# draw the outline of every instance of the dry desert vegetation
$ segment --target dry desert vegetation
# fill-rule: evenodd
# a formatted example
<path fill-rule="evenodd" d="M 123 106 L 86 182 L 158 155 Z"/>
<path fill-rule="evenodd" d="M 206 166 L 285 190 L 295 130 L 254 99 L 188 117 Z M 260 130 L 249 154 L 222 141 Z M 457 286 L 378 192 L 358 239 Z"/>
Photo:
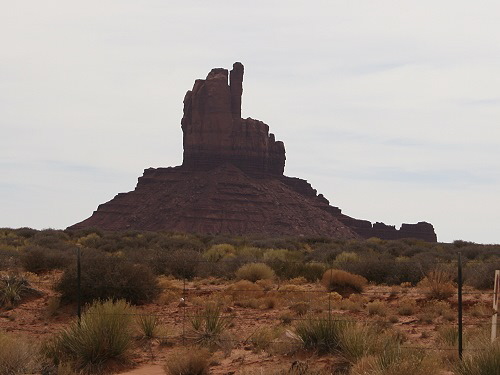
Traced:
<path fill-rule="evenodd" d="M 0 228 L 0 374 L 163 374 L 180 375 L 203 374 L 282 375 L 339 374 L 351 375 L 446 374 L 467 375 L 500 374 L 500 343 L 490 343 L 494 269 L 500 269 L 500 246 L 456 241 L 451 244 L 430 243 L 414 240 L 383 241 L 378 239 L 358 241 L 323 238 L 275 238 L 204 236 L 174 233 L 36 230 Z M 458 356 L 457 301 L 457 252 L 462 256 L 464 273 L 463 360 Z M 81 276 L 78 284 L 77 255 L 79 251 Z M 79 302 L 81 307 L 81 319 L 77 315 Z"/>

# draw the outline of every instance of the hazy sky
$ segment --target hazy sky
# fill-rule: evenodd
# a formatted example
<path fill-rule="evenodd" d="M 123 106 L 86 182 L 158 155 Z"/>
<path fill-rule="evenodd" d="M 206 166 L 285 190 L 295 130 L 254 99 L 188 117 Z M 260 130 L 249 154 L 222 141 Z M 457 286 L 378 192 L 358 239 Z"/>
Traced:
<path fill-rule="evenodd" d="M 108 201 L 118 193 L 133 190 L 144 168 L 179 165 L 182 161 L 182 135 L 180 127 L 183 96 L 197 78 L 204 78 L 212 67 L 230 67 L 237 60 L 245 65 L 243 115 L 265 121 L 287 149 L 286 175 L 304 178 L 349 216 L 399 225 L 403 222 L 431 221 L 440 241 L 467 240 L 482 243 L 500 243 L 500 3 L 496 1 L 434 0 L 223 1 L 115 0 L 60 1 L 40 0 L 0 0 L 0 227 L 63 228 L 89 217 L 99 204 Z"/>

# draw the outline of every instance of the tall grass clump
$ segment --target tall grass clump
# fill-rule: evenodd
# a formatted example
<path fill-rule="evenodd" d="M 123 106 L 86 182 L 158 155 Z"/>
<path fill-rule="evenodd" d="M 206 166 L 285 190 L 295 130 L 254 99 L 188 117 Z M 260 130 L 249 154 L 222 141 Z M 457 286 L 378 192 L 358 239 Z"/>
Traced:
<path fill-rule="evenodd" d="M 455 368 L 456 375 L 498 375 L 500 372 L 500 341 L 497 341 L 492 344 L 486 345 L 481 350 L 475 351 L 465 356 L 462 361 L 458 362 Z"/>
<path fill-rule="evenodd" d="M 321 281 L 322 285 L 326 287 L 329 291 L 333 291 L 337 292 L 342 295 L 347 295 L 353 293 L 359 293 L 363 291 L 364 287 L 367 283 L 367 280 L 363 277 L 346 271 L 335 269 L 329 269 L 324 273 Z"/>
<path fill-rule="evenodd" d="M 351 369 L 350 375 L 399 375 L 403 374 L 420 375 L 439 374 L 441 369 L 441 364 L 436 356 L 427 355 L 424 350 L 414 350 L 406 349 L 404 350 L 394 350 L 387 352 L 383 352 L 378 355 L 368 355 L 359 360 Z"/>
<path fill-rule="evenodd" d="M 315 350 L 321 354 L 330 353 L 339 349 L 340 347 L 340 342 L 343 331 L 349 327 L 349 323 L 334 316 L 327 314 L 327 315 L 315 317 L 311 317 L 299 323 L 296 328 L 296 333 L 301 340 L 305 349 Z"/>
<path fill-rule="evenodd" d="M 166 374 L 171 375 L 209 375 L 209 363 L 210 355 L 209 350 L 197 348 L 184 348 L 176 351 L 169 356 L 164 367 Z"/>
<path fill-rule="evenodd" d="M 237 279 L 243 280 L 247 280 L 253 282 L 264 279 L 273 279 L 275 276 L 273 269 L 266 264 L 262 263 L 249 263 L 242 266 L 236 271 L 236 275 Z"/>
<path fill-rule="evenodd" d="M 22 339 L 23 338 L 16 337 L 0 332 L 0 375 L 16 375 L 36 373 L 40 368 L 40 359 L 37 350 L 38 348 L 31 343 Z"/>
<path fill-rule="evenodd" d="M 132 315 L 133 311 L 130 305 L 123 300 L 115 301 L 109 300 L 104 302 L 97 301 L 90 305 L 83 314 L 80 322 L 76 321 L 71 324 L 54 337 L 45 347 L 45 353 L 52 360 L 56 366 L 63 362 L 73 362 L 77 368 L 89 373 L 97 373 L 108 360 L 118 358 L 123 358 L 130 346 L 132 338 L 131 334 L 133 319 Z"/>
<path fill-rule="evenodd" d="M 430 299 L 444 300 L 450 298 L 455 292 L 456 288 L 453 282 L 453 274 L 449 270 L 442 268 L 436 268 L 436 269 L 429 271 L 426 276 L 419 284 L 419 286 L 425 289 Z"/>
<path fill-rule="evenodd" d="M 356 363 L 359 359 L 368 354 L 372 353 L 379 344 L 377 333 L 376 331 L 365 325 L 351 323 L 344 328 L 340 333 L 339 338 L 339 349 L 345 359 L 351 363 Z"/>
<path fill-rule="evenodd" d="M 192 328 L 191 337 L 195 344 L 210 348 L 221 347 L 223 334 L 230 325 L 232 321 L 232 318 L 228 316 L 224 316 L 220 306 L 210 303 L 205 306 L 204 310 L 198 313 L 192 318 L 191 323 Z"/>

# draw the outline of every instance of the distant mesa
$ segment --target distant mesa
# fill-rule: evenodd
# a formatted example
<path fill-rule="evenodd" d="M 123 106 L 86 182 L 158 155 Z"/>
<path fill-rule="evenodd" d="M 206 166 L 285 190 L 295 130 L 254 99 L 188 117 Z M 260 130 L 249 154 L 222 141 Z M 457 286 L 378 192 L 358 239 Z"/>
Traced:
<path fill-rule="evenodd" d="M 340 209 L 333 206 L 304 179 L 284 176 L 285 156 L 284 143 L 276 140 L 264 122 L 250 118 L 241 118 L 244 66 L 236 61 L 231 71 L 221 68 L 212 69 L 206 78 L 196 80 L 192 89 L 186 93 L 184 100 L 184 111 L 182 121 L 184 155 L 182 166 L 163 168 L 150 168 L 145 170 L 134 191 L 119 194 L 109 202 L 100 205 L 88 219 L 73 225 L 68 229 L 78 229 L 94 227 L 106 230 L 122 230 L 175 231 L 201 233 L 239 235 L 243 234 L 328 236 L 335 238 L 351 239 L 377 237 L 383 239 L 415 238 L 431 242 L 438 241 L 433 227 L 430 223 L 403 224 L 399 230 L 393 226 L 361 220 L 344 215 Z"/>

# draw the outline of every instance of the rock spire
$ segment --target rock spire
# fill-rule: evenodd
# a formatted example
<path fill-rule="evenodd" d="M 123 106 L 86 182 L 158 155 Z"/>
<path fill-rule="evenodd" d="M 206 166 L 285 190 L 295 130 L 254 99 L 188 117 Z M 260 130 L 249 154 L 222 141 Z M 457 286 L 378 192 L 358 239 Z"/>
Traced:
<path fill-rule="evenodd" d="M 228 75 L 228 69 L 218 68 L 212 69 L 205 80 L 196 80 L 192 89 L 186 93 L 184 100 L 184 114 L 181 121 L 183 133 L 183 144 L 184 148 L 183 167 L 192 170 L 203 170 L 227 163 L 233 164 L 244 172 L 254 175 L 265 174 L 282 175 L 284 171 L 285 159 L 285 150 L 283 142 L 275 140 L 274 135 L 269 133 L 269 126 L 261 121 L 249 118 L 241 119 L 241 107 L 242 99 L 244 66 L 237 61 Z"/>

